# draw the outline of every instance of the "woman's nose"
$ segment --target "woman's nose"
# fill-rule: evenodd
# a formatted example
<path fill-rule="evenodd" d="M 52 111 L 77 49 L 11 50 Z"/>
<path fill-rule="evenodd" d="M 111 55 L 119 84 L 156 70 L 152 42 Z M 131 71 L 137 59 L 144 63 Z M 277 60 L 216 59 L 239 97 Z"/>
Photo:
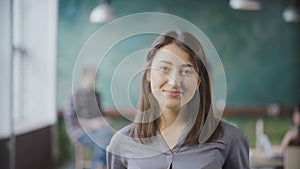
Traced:
<path fill-rule="evenodd" d="M 168 80 L 168 84 L 171 86 L 175 86 L 179 87 L 181 83 L 181 78 L 182 78 L 179 73 L 170 73 L 169 76 Z"/>

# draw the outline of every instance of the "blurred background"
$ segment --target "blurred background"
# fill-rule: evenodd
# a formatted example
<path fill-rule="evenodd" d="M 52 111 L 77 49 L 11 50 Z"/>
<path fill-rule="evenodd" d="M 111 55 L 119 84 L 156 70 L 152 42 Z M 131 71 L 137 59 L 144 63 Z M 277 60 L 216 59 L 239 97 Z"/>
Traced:
<path fill-rule="evenodd" d="M 161 12 L 171 14 L 185 19 L 194 24 L 205 33 L 215 47 L 223 64 L 227 82 L 227 91 L 226 106 L 223 117 L 227 121 L 237 126 L 249 139 L 251 148 L 256 146 L 256 120 L 263 119 L 264 131 L 268 136 L 272 145 L 279 145 L 285 133 L 291 125 L 290 117 L 294 106 L 300 102 L 300 37 L 299 0 L 261 0 L 246 2 L 250 0 L 184 0 L 108 0 L 0 0 L 0 7 L 0 94 L 0 168 L 7 169 L 23 169 L 58 168 L 66 163 L 74 161 L 74 149 L 66 133 L 63 116 L 64 101 L 72 86 L 72 78 L 76 60 L 81 49 L 91 35 L 110 21 L 127 15 L 142 12 Z M 96 87 L 101 94 L 103 108 L 113 119 L 113 126 L 118 129 L 129 123 L 115 109 L 110 89 L 111 77 L 115 68 L 123 58 L 135 51 L 150 45 L 154 37 L 141 38 L 133 36 L 118 46 L 110 59 L 105 66 L 105 71 L 100 72 Z M 134 105 L 138 99 L 138 90 L 132 90 L 131 100 Z M 102 10 L 97 14 L 91 12 L 97 7 Z M 138 79 L 133 85 L 139 86 Z M 128 108 L 123 104 L 124 109 Z"/>

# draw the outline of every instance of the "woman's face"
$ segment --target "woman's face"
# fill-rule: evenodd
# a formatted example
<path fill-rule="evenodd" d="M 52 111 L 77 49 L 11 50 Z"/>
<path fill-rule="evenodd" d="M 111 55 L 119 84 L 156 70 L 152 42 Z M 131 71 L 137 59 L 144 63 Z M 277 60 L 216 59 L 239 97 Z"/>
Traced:
<path fill-rule="evenodd" d="M 295 110 L 297 111 L 293 113 L 293 122 L 296 126 L 300 126 L 300 115 L 299 110 Z"/>
<path fill-rule="evenodd" d="M 194 95 L 200 83 L 200 79 L 193 65 L 190 60 L 190 56 L 185 51 L 178 47 L 174 42 L 159 49 L 156 53 L 153 59 L 152 63 L 151 68 L 147 73 L 147 80 L 150 81 L 151 89 L 153 95 L 157 100 L 160 106 L 161 110 L 163 110 L 166 108 L 178 110 L 189 102 Z"/>

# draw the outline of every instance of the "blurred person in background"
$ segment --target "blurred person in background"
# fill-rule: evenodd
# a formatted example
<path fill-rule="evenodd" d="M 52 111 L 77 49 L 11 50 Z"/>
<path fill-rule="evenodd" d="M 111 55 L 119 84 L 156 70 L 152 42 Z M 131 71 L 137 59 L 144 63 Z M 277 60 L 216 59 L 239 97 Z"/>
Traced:
<path fill-rule="evenodd" d="M 103 112 L 101 108 L 100 95 L 95 89 L 96 74 L 96 70 L 92 67 L 88 67 L 84 69 L 80 86 L 70 94 L 66 99 L 64 109 L 64 117 L 67 131 L 68 135 L 72 142 L 76 142 L 84 145 L 88 147 L 92 150 L 91 169 L 104 169 L 106 164 L 106 153 L 105 149 L 109 143 L 113 133 L 102 115 Z"/>
<path fill-rule="evenodd" d="M 300 104 L 298 104 L 294 109 L 293 113 L 292 114 L 292 122 L 293 126 L 292 127 L 285 135 L 282 141 L 281 146 L 281 150 L 283 153 L 285 149 L 289 146 L 300 146 Z"/>

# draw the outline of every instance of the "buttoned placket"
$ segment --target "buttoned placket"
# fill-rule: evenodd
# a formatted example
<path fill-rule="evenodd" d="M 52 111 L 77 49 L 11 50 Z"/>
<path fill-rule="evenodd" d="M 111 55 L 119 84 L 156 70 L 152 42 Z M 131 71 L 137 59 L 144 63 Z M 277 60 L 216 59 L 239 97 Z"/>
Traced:
<path fill-rule="evenodd" d="M 168 168 L 166 169 L 171 169 L 173 168 L 174 156 L 177 152 L 178 153 L 183 146 L 186 135 L 187 127 L 186 127 L 182 133 L 176 145 L 171 149 L 170 148 L 167 144 L 164 138 L 163 138 L 161 133 L 159 132 L 158 131 L 159 137 L 160 138 L 163 145 L 164 149 L 168 149 L 167 150 L 164 154 L 166 155 L 166 159 L 168 164 Z"/>

